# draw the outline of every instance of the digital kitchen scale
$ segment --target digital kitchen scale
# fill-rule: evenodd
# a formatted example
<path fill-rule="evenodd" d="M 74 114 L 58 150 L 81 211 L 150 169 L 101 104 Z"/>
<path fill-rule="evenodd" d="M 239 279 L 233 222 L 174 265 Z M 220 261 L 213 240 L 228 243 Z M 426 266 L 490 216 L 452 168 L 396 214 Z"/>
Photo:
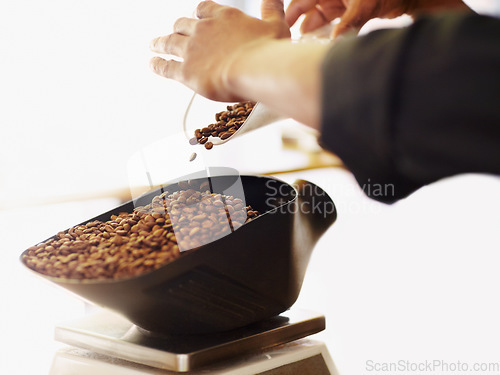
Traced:
<path fill-rule="evenodd" d="M 325 316 L 305 310 L 292 309 L 273 318 L 231 331 L 206 335 L 176 336 L 159 335 L 142 330 L 121 316 L 106 310 L 102 310 L 65 325 L 55 327 L 55 339 L 71 346 L 59 350 L 54 357 L 50 375 L 97 375 L 101 374 L 112 375 L 167 374 L 184 373 L 188 374 L 263 375 L 336 375 L 337 371 L 325 345 L 320 342 L 305 338 L 325 329 Z"/>

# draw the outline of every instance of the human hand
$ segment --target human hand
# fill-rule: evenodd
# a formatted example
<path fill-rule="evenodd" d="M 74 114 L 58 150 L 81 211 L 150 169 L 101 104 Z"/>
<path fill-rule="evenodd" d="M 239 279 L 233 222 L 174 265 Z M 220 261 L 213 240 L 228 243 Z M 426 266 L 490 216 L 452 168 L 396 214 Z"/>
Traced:
<path fill-rule="evenodd" d="M 341 18 L 340 22 L 334 27 L 332 34 L 333 38 L 352 30 L 358 31 L 362 26 L 371 19 L 376 18 L 394 18 L 404 14 L 412 14 L 424 11 L 433 11 L 443 9 L 460 8 L 469 9 L 461 0 L 292 0 L 286 12 L 286 21 L 291 27 L 303 13 L 305 16 L 301 26 L 301 33 L 309 32 L 329 23 L 336 18 Z"/>
<path fill-rule="evenodd" d="M 262 0 L 262 20 L 248 16 L 237 9 L 220 5 L 212 1 L 207 0 L 200 3 L 196 10 L 198 19 L 186 18 L 181 18 L 176 21 L 173 34 L 156 38 L 151 43 L 151 49 L 155 52 L 180 57 L 183 61 L 168 60 L 155 56 L 151 61 L 151 66 L 155 73 L 165 77 L 179 81 L 205 97 L 215 100 L 224 101 L 235 101 L 246 99 L 234 92 L 228 81 L 228 70 L 235 59 L 241 54 L 256 44 L 279 38 L 290 38 L 290 32 L 288 26 L 285 21 L 283 0 Z"/>
<path fill-rule="evenodd" d="M 312 31 L 331 22 L 337 18 L 341 18 L 340 22 L 334 28 L 332 36 L 335 37 L 351 30 L 358 30 L 368 21 L 373 18 L 391 18 L 399 16 L 407 11 L 410 0 L 308 0 L 292 0 L 286 12 L 286 21 L 291 27 L 303 13 L 305 16 L 301 26 L 301 32 L 304 33 Z"/>

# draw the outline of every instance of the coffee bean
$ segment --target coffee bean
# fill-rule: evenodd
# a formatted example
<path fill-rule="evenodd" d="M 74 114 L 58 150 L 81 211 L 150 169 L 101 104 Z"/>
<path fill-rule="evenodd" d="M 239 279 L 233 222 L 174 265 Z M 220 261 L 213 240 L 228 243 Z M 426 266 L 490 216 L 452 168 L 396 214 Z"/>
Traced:
<path fill-rule="evenodd" d="M 194 132 L 194 137 L 189 140 L 190 145 L 198 144 L 205 144 L 205 148 L 209 150 L 213 147 L 213 143 L 208 141 L 208 136 L 217 137 L 223 140 L 230 138 L 242 125 L 253 109 L 256 103 L 254 102 L 242 102 L 232 105 L 228 105 L 226 111 L 219 112 L 215 114 L 216 123 L 204 127 L 200 129 L 196 129 Z M 208 143 L 212 144 L 207 146 Z"/>
<path fill-rule="evenodd" d="M 38 272 L 49 276 L 67 279 L 120 279 L 136 276 L 156 269 L 180 257 L 182 251 L 194 249 L 228 234 L 237 229 L 244 223 L 256 217 L 260 214 L 249 206 L 245 207 L 241 199 L 230 196 L 212 193 L 208 181 L 201 182 L 194 180 L 179 183 L 180 190 L 155 196 L 149 205 L 137 207 L 130 213 L 123 212 L 112 216 L 107 222 L 93 221 L 60 232 L 50 240 L 29 248 L 23 258 L 25 265 Z"/>
<path fill-rule="evenodd" d="M 230 137 L 233 134 L 230 132 L 224 132 L 220 134 L 219 137 L 223 140 L 224 140 Z"/>

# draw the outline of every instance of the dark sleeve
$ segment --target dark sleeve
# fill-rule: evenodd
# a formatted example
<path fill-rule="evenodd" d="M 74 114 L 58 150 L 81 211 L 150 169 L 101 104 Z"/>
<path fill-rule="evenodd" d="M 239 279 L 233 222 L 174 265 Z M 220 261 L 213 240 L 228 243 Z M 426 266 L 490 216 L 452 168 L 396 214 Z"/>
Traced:
<path fill-rule="evenodd" d="M 338 155 L 352 172 L 363 190 L 372 198 L 389 203 L 405 197 L 420 187 L 445 177 L 463 173 L 479 173 L 500 174 L 500 20 L 471 13 L 447 13 L 418 19 L 408 28 L 376 31 L 362 37 L 341 39 L 330 50 L 323 65 L 322 119 L 321 142 L 323 146 Z"/>

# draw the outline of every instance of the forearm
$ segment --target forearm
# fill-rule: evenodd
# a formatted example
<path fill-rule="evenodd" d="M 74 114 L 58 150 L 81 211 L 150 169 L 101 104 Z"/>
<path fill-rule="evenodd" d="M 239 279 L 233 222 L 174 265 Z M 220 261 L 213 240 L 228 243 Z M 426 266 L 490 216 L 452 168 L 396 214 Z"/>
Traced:
<path fill-rule="evenodd" d="M 454 174 L 482 172 L 500 174 L 500 112 L 497 105 L 500 100 L 500 71 L 494 62 L 500 60 L 500 22 L 496 19 L 463 13 L 424 17 L 408 28 L 399 30 L 380 30 L 357 39 L 340 41 L 325 58 L 323 94 L 322 144 L 337 154 L 356 177 L 362 187 L 379 186 L 390 187 L 391 196 L 377 195 L 372 197 L 387 202 L 402 198 L 423 185 Z"/>
<path fill-rule="evenodd" d="M 330 46 L 323 44 L 292 43 L 288 40 L 271 40 L 273 41 L 257 42 L 241 53 L 228 65 L 225 82 L 227 89 L 232 91 L 234 95 L 261 102 L 277 112 L 317 129 L 319 128 L 321 113 L 321 67 L 324 58 Z"/>

